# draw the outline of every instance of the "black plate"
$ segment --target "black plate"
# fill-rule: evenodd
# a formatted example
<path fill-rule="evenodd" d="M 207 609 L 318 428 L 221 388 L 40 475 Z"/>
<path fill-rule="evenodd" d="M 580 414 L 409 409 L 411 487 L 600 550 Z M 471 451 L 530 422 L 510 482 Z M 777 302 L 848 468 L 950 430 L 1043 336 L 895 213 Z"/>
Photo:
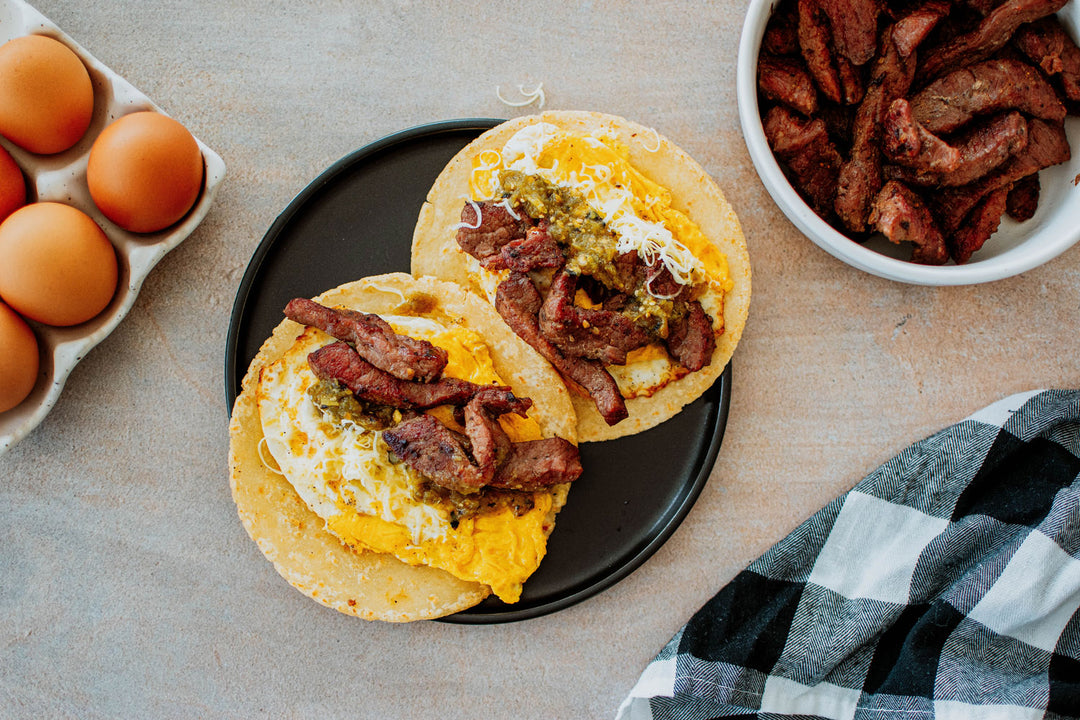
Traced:
<path fill-rule="evenodd" d="M 273 223 L 252 257 L 236 296 L 227 341 L 225 367 L 227 403 L 231 409 L 246 370 L 264 340 L 283 317 L 282 308 L 293 297 L 310 297 L 359 277 L 397 271 L 409 272 L 412 232 L 421 206 L 436 176 L 459 149 L 499 120 L 474 119 L 434 123 L 388 136 L 341 159 L 305 188 Z M 613 585 L 636 569 L 668 539 L 689 511 L 705 483 L 716 458 L 727 420 L 731 383 L 731 365 L 704 395 L 674 418 L 653 429 L 627 438 L 580 446 L 585 473 L 573 486 L 568 504 L 560 514 L 542 566 L 527 582 L 520 602 L 510 606 L 492 597 L 474 607 L 443 620 L 458 623 L 497 623 L 536 617 L 571 606 Z"/>

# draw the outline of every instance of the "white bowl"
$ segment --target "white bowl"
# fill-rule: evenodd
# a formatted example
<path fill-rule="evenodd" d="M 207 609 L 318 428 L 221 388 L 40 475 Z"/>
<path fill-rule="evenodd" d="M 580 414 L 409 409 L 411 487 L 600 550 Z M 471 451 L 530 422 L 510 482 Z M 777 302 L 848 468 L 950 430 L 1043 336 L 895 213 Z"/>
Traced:
<path fill-rule="evenodd" d="M 0 0 L 0 43 L 28 34 L 48 35 L 66 44 L 81 58 L 90 75 L 95 93 L 93 118 L 85 136 L 70 149 L 52 156 L 34 155 L 1 138 L 1 142 L 27 177 L 28 201 L 56 201 L 75 206 L 93 218 L 109 238 L 117 254 L 119 275 L 117 291 L 108 306 L 97 317 L 74 327 L 52 327 L 29 321 L 39 343 L 40 367 L 37 383 L 29 396 L 17 407 L 0 413 L 0 455 L 40 423 L 56 403 L 68 377 L 79 361 L 117 326 L 133 306 L 144 279 L 165 254 L 180 244 L 206 216 L 226 169 L 220 156 L 197 139 L 204 160 L 205 176 L 203 190 L 191 211 L 175 225 L 157 233 L 135 234 L 123 230 L 105 218 L 92 201 L 86 183 L 87 158 L 94 139 L 106 125 L 124 115 L 144 109 L 165 113 L 142 93 L 95 58 L 59 28 L 23 0 Z"/>
<path fill-rule="evenodd" d="M 850 239 L 826 223 L 807 205 L 789 183 L 773 155 L 764 134 L 757 98 L 757 64 L 762 35 L 777 0 L 751 0 L 743 26 L 738 56 L 737 95 L 743 135 L 756 170 L 772 198 L 789 219 L 813 242 L 838 259 L 877 276 L 918 285 L 961 285 L 987 282 L 1011 276 L 1034 268 L 1054 258 L 1080 240 L 1080 118 L 1070 116 L 1066 121 L 1066 133 L 1073 151 L 1071 160 L 1040 172 L 1041 191 L 1038 209 L 1035 216 L 1021 224 L 1004 217 L 999 229 L 966 264 L 934 266 L 922 265 L 905 260 L 910 254 L 910 244 L 895 245 L 879 235 L 861 244 Z M 1080 37 L 1080 0 L 1072 0 L 1057 14 L 1074 40 Z"/>

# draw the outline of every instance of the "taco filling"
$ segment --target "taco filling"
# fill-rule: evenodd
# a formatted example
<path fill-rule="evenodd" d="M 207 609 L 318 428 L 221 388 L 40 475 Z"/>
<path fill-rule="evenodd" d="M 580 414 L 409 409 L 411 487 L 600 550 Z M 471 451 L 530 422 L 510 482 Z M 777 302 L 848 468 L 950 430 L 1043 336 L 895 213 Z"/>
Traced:
<path fill-rule="evenodd" d="M 300 298 L 289 302 L 284 314 L 307 327 L 283 357 L 263 369 L 258 386 L 260 415 L 269 453 L 303 501 L 326 522 L 326 529 L 352 548 L 390 554 L 407 563 L 442 569 L 457 577 L 487 585 L 506 603 L 518 600 L 522 584 L 542 559 L 554 509 L 563 503 L 568 485 L 582 473 L 577 446 L 560 437 L 542 437 L 539 425 L 529 414 L 533 401 L 516 395 L 493 370 L 487 346 L 476 332 L 423 317 L 368 314 Z"/>
<path fill-rule="evenodd" d="M 498 150 L 488 148 L 473 158 L 468 192 L 456 231 L 457 245 L 485 272 L 485 291 L 509 327 L 591 398 L 604 421 L 611 426 L 628 417 L 625 399 L 650 396 L 665 385 L 711 364 L 718 337 L 724 333 L 723 297 L 733 287 L 725 257 L 687 216 L 672 207 L 671 192 L 646 178 L 629 163 L 627 150 L 614 136 L 573 134 L 543 121 L 520 129 Z"/>

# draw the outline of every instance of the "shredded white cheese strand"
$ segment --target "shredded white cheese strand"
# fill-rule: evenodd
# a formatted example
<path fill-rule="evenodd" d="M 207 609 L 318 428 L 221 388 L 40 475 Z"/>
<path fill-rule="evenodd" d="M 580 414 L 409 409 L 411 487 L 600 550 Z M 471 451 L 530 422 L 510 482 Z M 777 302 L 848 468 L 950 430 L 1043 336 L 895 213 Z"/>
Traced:
<path fill-rule="evenodd" d="M 500 86 L 496 86 L 496 97 L 503 103 L 511 107 L 521 107 L 536 103 L 538 109 L 543 109 L 546 100 L 542 82 L 537 84 L 535 88 L 527 91 L 522 83 L 516 87 L 524 99 L 520 101 L 511 101 L 506 99 L 502 96 Z"/>

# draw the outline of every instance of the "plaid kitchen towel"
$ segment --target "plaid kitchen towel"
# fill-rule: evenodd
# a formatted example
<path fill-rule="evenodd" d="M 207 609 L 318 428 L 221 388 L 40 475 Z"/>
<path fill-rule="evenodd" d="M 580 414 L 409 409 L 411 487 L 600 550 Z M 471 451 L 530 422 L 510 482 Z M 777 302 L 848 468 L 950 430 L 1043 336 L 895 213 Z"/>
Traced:
<path fill-rule="evenodd" d="M 733 579 L 689 620 L 648 666 L 618 712 L 619 720 L 736 717 L 861 719 L 1080 718 L 1080 391 L 1048 390 L 1011 396 L 907 448 L 808 520 Z"/>

